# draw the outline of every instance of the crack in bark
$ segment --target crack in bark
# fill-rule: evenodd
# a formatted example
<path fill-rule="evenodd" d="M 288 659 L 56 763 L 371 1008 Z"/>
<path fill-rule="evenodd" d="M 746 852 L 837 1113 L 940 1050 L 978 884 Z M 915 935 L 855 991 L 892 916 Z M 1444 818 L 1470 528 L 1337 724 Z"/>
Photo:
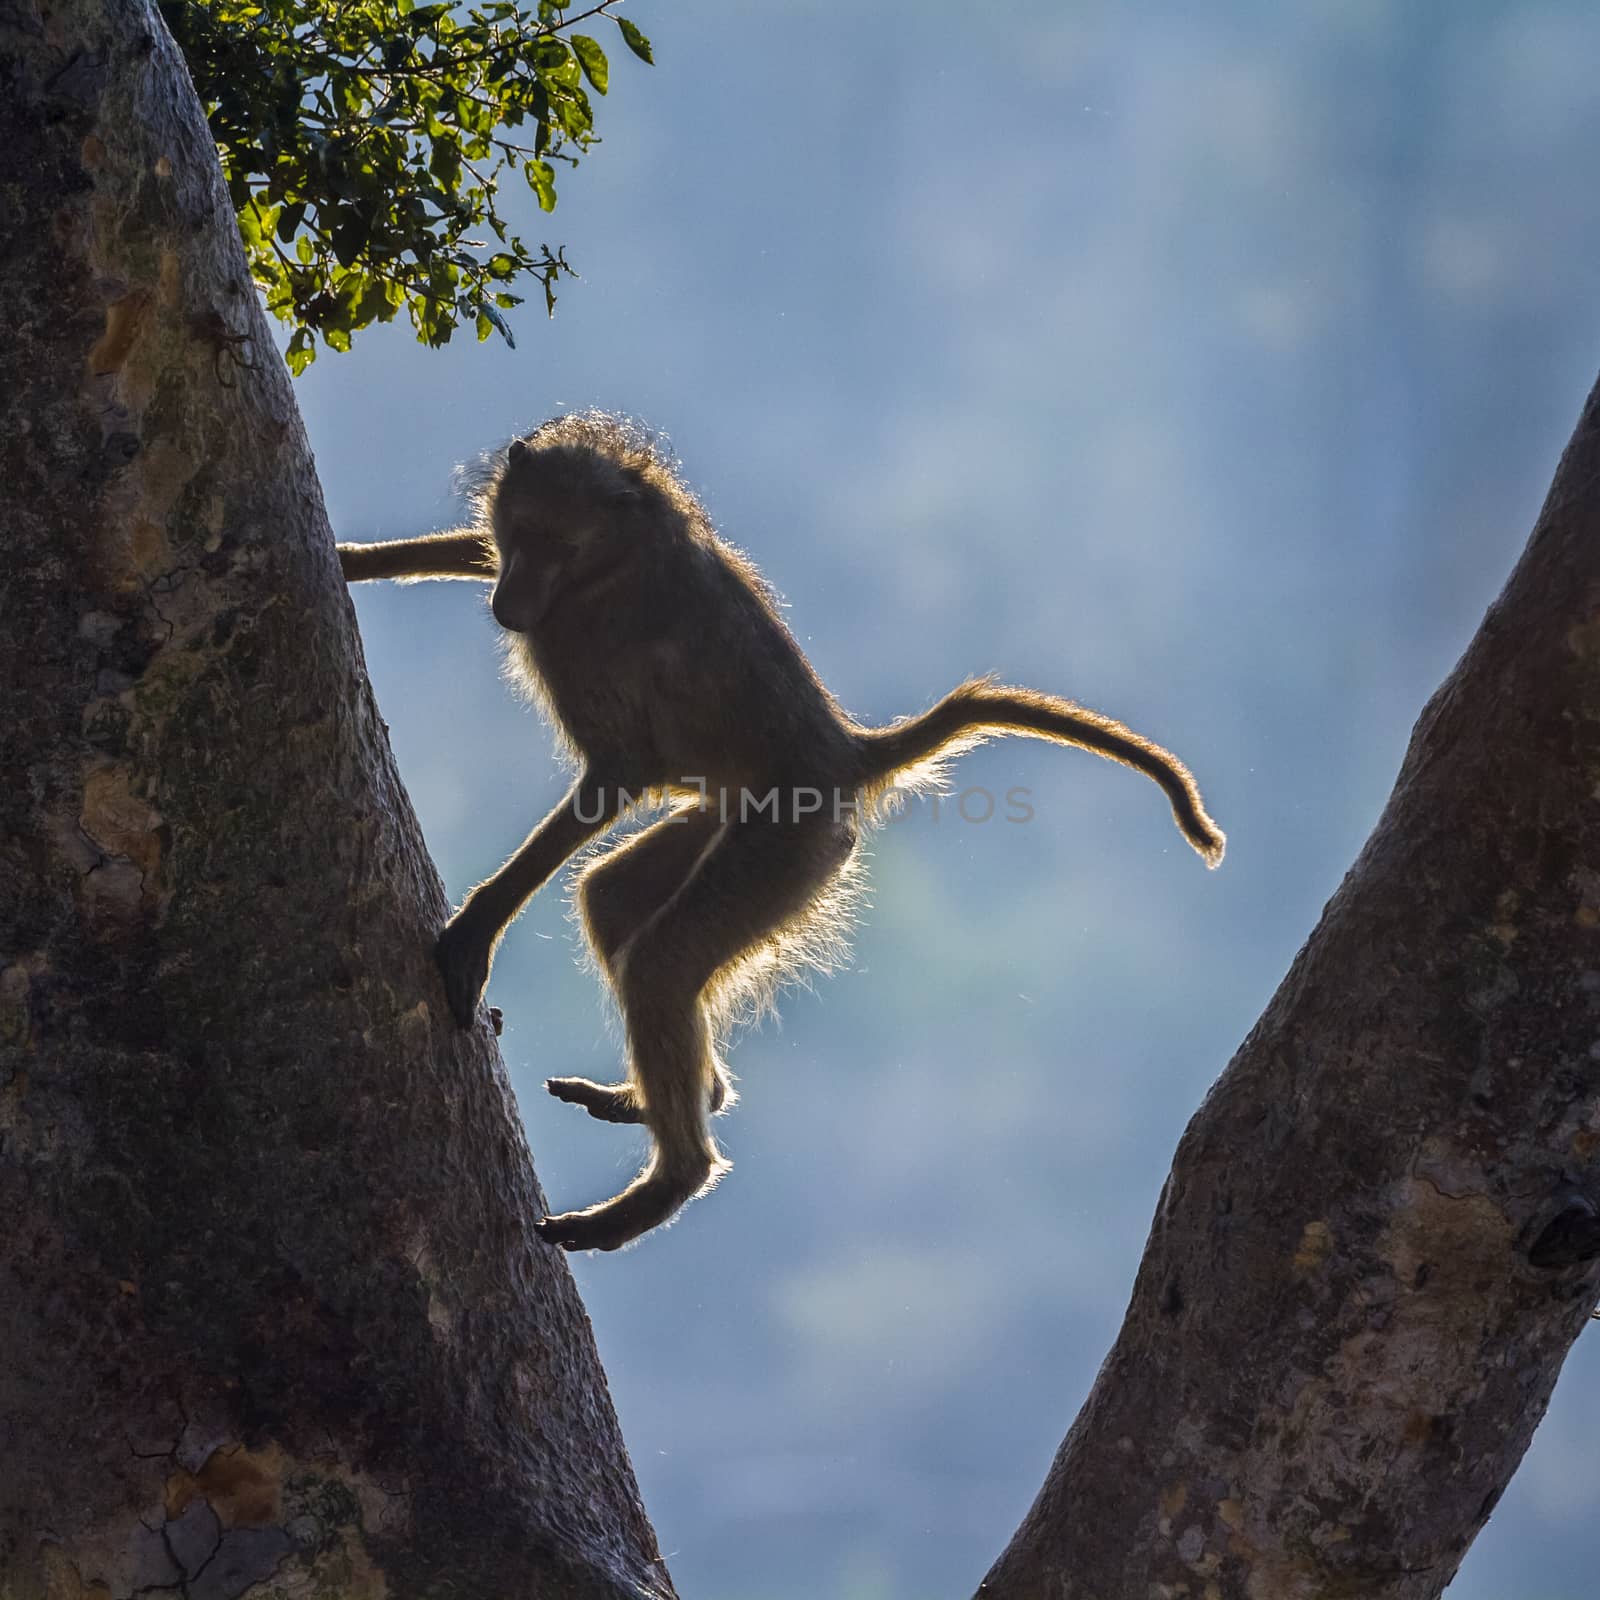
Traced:
<path fill-rule="evenodd" d="M 1464 1189 L 1458 1192 L 1446 1189 L 1430 1175 L 1413 1167 L 1410 1172 L 1410 1176 L 1427 1186 L 1441 1199 L 1452 1202 L 1461 1202 L 1489 1198 L 1489 1191 L 1485 1189 Z"/>
<path fill-rule="evenodd" d="M 176 1441 L 169 1447 L 152 1451 L 141 1451 L 129 1440 L 130 1453 L 137 1459 L 144 1460 L 155 1460 L 170 1459 L 174 1457 L 177 1447 Z"/>
<path fill-rule="evenodd" d="M 172 1545 L 169 1531 L 170 1521 L 161 1527 L 160 1532 L 163 1544 L 172 1563 L 178 1574 L 178 1582 L 174 1585 L 160 1586 L 170 1591 L 175 1588 L 184 1600 L 188 1600 L 187 1572 L 183 1562 L 178 1557 Z"/>

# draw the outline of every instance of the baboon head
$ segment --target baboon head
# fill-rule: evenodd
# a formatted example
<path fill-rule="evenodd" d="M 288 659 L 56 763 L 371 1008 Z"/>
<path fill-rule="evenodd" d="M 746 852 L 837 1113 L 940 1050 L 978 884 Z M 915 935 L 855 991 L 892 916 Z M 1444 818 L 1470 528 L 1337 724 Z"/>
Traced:
<path fill-rule="evenodd" d="M 590 579 L 628 555 L 631 514 L 643 496 L 643 489 L 623 466 L 565 441 L 542 443 L 541 432 L 512 442 L 490 503 L 491 523 L 499 555 L 499 573 L 490 606 L 498 624 L 512 632 L 532 633 L 572 584 Z"/>

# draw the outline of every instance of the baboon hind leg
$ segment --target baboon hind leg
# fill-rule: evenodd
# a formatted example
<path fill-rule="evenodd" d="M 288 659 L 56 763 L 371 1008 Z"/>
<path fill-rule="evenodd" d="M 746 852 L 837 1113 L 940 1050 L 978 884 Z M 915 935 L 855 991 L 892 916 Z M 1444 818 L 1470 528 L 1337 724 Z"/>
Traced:
<path fill-rule="evenodd" d="M 653 825 L 586 867 L 578 882 L 577 900 L 587 938 L 609 981 L 615 982 L 615 959 L 630 937 L 648 923 L 686 883 L 697 862 L 715 842 L 722 825 L 712 813 L 686 810 Z M 630 1081 L 605 1085 L 582 1077 L 547 1078 L 546 1089 L 556 1098 L 581 1107 L 598 1120 L 632 1125 L 643 1120 L 635 1085 Z M 708 1109 L 715 1115 L 735 1099 L 725 1065 L 717 1061 Z"/>
<path fill-rule="evenodd" d="M 713 978 L 810 912 L 855 848 L 855 829 L 823 818 L 795 824 L 752 821 L 719 825 L 678 890 L 616 950 L 611 967 L 626 1025 L 631 1084 L 654 1147 L 646 1167 L 621 1195 L 584 1211 L 551 1216 L 536 1225 L 543 1237 L 568 1249 L 616 1249 L 671 1218 L 687 1201 L 711 1186 L 728 1168 L 706 1126 L 716 1072 L 704 993 Z"/>

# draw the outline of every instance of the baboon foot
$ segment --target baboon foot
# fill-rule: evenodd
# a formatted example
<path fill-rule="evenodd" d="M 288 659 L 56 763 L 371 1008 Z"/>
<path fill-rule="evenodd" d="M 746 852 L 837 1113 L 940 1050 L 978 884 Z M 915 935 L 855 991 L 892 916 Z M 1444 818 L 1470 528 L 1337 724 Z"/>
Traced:
<path fill-rule="evenodd" d="M 585 1108 L 595 1119 L 618 1124 L 636 1124 L 643 1120 L 632 1084 L 601 1085 L 585 1078 L 548 1078 L 545 1085 L 549 1093 L 558 1099 Z"/>
<path fill-rule="evenodd" d="M 618 1124 L 638 1124 L 644 1120 L 633 1084 L 601 1085 L 585 1078 L 548 1078 L 545 1085 L 549 1093 L 557 1099 L 582 1107 L 598 1120 Z M 708 1099 L 708 1110 L 711 1115 L 723 1114 L 738 1102 L 738 1094 L 719 1072 L 713 1082 Z"/>
<path fill-rule="evenodd" d="M 728 1169 L 728 1163 L 707 1161 L 697 1172 L 655 1173 L 642 1177 L 616 1198 L 582 1211 L 547 1216 L 534 1224 L 535 1231 L 548 1243 L 570 1251 L 617 1250 L 671 1219 L 687 1202 Z"/>

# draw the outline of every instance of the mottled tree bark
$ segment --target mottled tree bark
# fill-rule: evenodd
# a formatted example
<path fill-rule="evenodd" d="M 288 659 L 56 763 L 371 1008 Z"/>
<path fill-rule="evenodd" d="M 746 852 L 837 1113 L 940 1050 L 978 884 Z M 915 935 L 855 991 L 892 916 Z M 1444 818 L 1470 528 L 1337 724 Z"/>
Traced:
<path fill-rule="evenodd" d="M 211 142 L 180 58 L 146 0 L 0 0 L 0 1241 L 0 1597 L 235 1596 L 669 1597 L 672 1590 L 641 1507 L 584 1314 L 562 1257 L 528 1231 L 544 1208 L 493 1038 L 452 1026 L 429 949 L 447 910 L 376 713 L 304 433 L 243 262 Z"/>
<path fill-rule="evenodd" d="M 1274 999 L 1187 1129 L 1165 1187 L 1124 1326 L 1031 1511 L 979 1591 L 993 1600 L 1329 1600 L 1422 1600 L 1443 1590 L 1513 1474 L 1600 1289 L 1600 621 L 1600 388 L 1586 408 L 1524 556 L 1460 664 L 1423 713 L 1385 815 Z"/>

